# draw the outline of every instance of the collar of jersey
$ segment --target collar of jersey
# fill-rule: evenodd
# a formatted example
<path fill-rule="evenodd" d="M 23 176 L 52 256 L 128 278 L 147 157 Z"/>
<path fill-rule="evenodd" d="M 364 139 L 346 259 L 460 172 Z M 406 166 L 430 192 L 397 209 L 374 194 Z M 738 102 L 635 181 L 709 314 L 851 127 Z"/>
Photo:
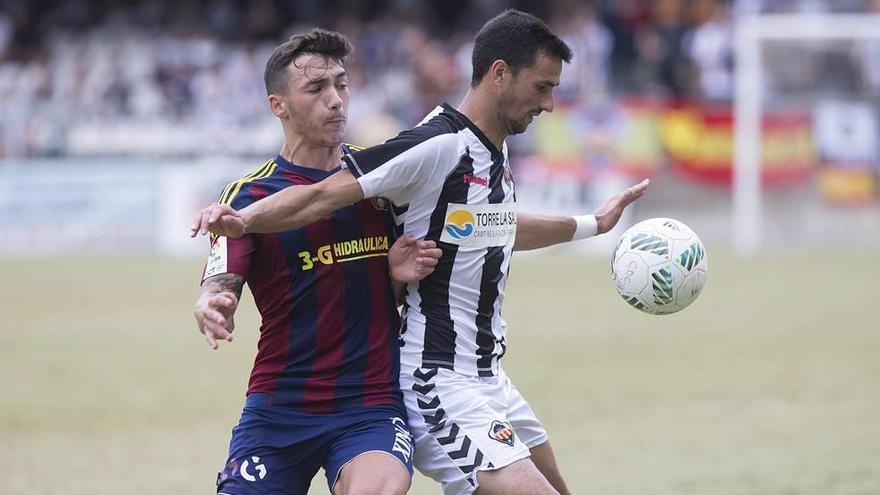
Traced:
<path fill-rule="evenodd" d="M 307 176 L 316 180 L 322 180 L 332 175 L 341 169 L 341 165 L 340 165 L 329 171 L 297 165 L 290 162 L 279 154 L 275 159 L 275 162 L 283 168 L 296 173 Z M 351 153 L 345 146 L 343 149 L 343 153 Z"/>
<path fill-rule="evenodd" d="M 503 158 L 502 154 L 483 132 L 469 118 L 447 103 L 443 103 L 441 107 L 473 132 L 483 144 L 490 152 L 492 154 L 493 160 L 497 160 Z"/>

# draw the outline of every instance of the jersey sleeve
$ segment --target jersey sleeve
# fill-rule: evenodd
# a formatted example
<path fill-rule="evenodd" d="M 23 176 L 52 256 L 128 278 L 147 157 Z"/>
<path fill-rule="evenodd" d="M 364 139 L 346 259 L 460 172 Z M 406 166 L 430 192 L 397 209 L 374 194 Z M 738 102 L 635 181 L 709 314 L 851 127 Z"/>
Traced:
<path fill-rule="evenodd" d="M 435 185 L 442 185 L 445 178 L 456 166 L 457 142 L 456 134 L 427 126 L 420 126 L 403 132 L 382 144 L 348 154 L 343 157 L 343 164 L 357 179 L 366 197 L 385 196 L 397 205 L 405 205 Z"/>
<path fill-rule="evenodd" d="M 202 283 L 209 278 L 217 275 L 233 273 L 248 278 L 250 263 L 250 258 L 256 247 L 255 234 L 249 234 L 238 238 L 229 238 L 225 236 L 217 236 L 211 235 L 211 245 L 208 257 L 202 275 Z M 233 193 L 227 188 L 221 196 L 220 201 L 230 204 L 236 210 L 243 208 L 254 202 L 250 194 L 240 191 Z M 235 188 L 235 182 L 231 185 Z M 224 196 L 235 194 L 229 197 Z"/>
<path fill-rule="evenodd" d="M 254 235 L 246 235 L 239 238 L 230 238 L 223 236 L 212 237 L 212 242 L 207 261 L 203 271 L 202 282 L 213 276 L 224 274 L 235 274 L 240 275 L 247 279 L 250 265 L 250 257 L 256 247 Z"/>

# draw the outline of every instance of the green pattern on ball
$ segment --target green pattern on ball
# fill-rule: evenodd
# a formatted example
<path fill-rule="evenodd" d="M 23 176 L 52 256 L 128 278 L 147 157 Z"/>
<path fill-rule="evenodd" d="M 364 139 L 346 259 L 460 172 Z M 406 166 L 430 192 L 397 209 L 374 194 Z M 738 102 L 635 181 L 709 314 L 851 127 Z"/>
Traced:
<path fill-rule="evenodd" d="M 671 266 L 667 265 L 667 266 L 652 273 L 652 279 L 654 302 L 657 305 L 666 305 L 672 302 L 673 296 L 673 283 Z"/>
<path fill-rule="evenodd" d="M 639 301 L 637 297 L 631 297 L 623 296 L 622 294 L 622 298 L 629 304 L 637 309 L 641 310 L 645 310 L 645 306 Z"/>
<path fill-rule="evenodd" d="M 692 270 L 703 258 L 705 253 L 701 244 L 695 242 L 688 247 L 688 249 L 681 253 L 677 260 L 678 264 L 680 265 L 688 271 Z"/>
<path fill-rule="evenodd" d="M 631 249 L 654 253 L 655 254 L 664 256 L 668 254 L 668 242 L 663 238 L 655 235 L 643 233 L 638 233 L 631 238 Z"/>

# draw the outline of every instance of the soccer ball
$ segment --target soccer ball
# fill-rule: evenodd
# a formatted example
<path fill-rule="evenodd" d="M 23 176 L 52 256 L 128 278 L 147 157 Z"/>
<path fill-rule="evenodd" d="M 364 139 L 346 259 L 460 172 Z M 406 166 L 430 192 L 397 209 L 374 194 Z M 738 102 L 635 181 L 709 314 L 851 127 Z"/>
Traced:
<path fill-rule="evenodd" d="M 630 227 L 620 238 L 612 256 L 612 279 L 619 293 L 628 304 L 648 314 L 663 315 L 678 312 L 692 303 L 700 293 L 706 282 L 708 259 L 704 246 L 698 237 L 688 226 L 677 220 L 666 218 L 652 218 Z"/>

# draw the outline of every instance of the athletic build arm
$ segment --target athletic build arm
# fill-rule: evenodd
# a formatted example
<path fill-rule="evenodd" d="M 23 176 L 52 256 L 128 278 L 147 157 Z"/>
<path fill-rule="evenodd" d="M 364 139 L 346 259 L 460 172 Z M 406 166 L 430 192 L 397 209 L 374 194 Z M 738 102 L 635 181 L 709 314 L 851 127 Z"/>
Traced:
<path fill-rule="evenodd" d="M 191 237 L 209 232 L 229 237 L 236 238 L 248 233 L 263 233 L 278 232 L 298 228 L 311 223 L 342 207 L 355 203 L 364 197 L 361 187 L 355 178 L 346 168 L 326 179 L 312 185 L 300 186 L 291 186 L 251 204 L 238 211 L 227 205 L 215 203 L 197 213 L 191 229 Z"/>
<path fill-rule="evenodd" d="M 649 185 L 650 181 L 647 179 L 613 196 L 602 205 L 596 209 L 593 215 L 579 216 L 558 216 L 517 213 L 517 229 L 514 250 L 525 250 L 536 249 L 566 242 L 587 238 L 610 231 L 618 222 L 624 209 L 631 203 L 642 196 Z"/>
<path fill-rule="evenodd" d="M 571 241 L 575 232 L 577 224 L 573 216 L 560 216 L 540 215 L 522 212 L 517 214 L 516 237 L 513 250 L 526 250 L 537 249 Z"/>
<path fill-rule="evenodd" d="M 342 207 L 355 203 L 365 197 L 382 196 L 399 205 L 404 205 L 423 192 L 423 186 L 441 181 L 456 166 L 459 152 L 455 134 L 443 133 L 441 128 L 427 125 L 404 131 L 396 137 L 382 144 L 343 157 L 344 165 L 342 170 L 327 179 L 308 186 L 292 186 L 253 203 L 237 211 L 229 206 L 216 203 L 200 211 L 195 218 L 190 235 L 205 234 L 209 231 L 215 234 L 235 238 L 248 233 L 266 233 L 283 231 L 307 225 Z M 353 174 L 352 167 L 357 168 L 357 174 Z"/>

